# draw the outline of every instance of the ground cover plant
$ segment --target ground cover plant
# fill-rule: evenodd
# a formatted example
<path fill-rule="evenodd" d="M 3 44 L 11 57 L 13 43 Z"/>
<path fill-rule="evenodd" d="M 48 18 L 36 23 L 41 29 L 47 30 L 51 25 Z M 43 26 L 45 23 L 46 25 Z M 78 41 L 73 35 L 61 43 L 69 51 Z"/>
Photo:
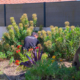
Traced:
<path fill-rule="evenodd" d="M 42 31 L 38 31 L 39 37 L 40 38 L 44 41 L 41 43 L 45 45 L 42 46 L 44 46 L 44 50 L 50 54 L 50 56 L 54 56 L 53 55 L 57 56 L 57 58 L 65 58 L 67 60 L 72 60 L 74 55 L 76 52 L 76 51 L 78 48 L 80 44 L 80 27 L 70 26 L 68 25 L 70 24 L 67 20 L 65 23 L 65 29 L 61 28 L 58 28 L 56 25 L 55 28 L 52 24 L 50 27 L 51 31 L 47 31 L 43 30 Z"/>
<path fill-rule="evenodd" d="M 64 66 L 66 65 L 59 65 L 58 62 L 52 59 L 47 59 L 49 60 L 45 60 L 37 62 L 36 65 L 33 66 L 33 67 L 26 71 L 25 78 L 27 80 L 80 80 L 80 76 L 78 75 L 80 75 L 80 71 L 77 71 L 75 67 L 68 67 L 68 68 Z"/>

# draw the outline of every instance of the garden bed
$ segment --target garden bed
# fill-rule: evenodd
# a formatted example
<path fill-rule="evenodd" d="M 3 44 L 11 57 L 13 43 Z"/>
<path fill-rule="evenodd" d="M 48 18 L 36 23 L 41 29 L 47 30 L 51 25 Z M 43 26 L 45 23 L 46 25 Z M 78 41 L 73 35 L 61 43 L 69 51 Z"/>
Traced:
<path fill-rule="evenodd" d="M 50 27 L 51 31 L 46 31 L 42 30 L 42 26 L 40 26 L 40 31 L 36 32 L 38 33 L 38 38 L 39 42 L 40 42 L 34 50 L 34 48 L 30 48 L 28 52 L 27 52 L 24 48 L 22 52 L 22 47 L 24 44 L 24 40 L 26 36 L 31 36 L 32 32 L 35 32 L 35 28 L 37 20 L 37 15 L 35 14 L 32 15 L 32 19 L 34 20 L 28 21 L 28 19 L 27 14 L 23 14 L 20 19 L 22 21 L 19 24 L 19 26 L 17 25 L 15 20 L 14 17 L 10 17 L 10 20 L 12 24 L 7 27 L 8 32 L 4 33 L 1 41 L 0 42 L 0 71 L 7 75 L 10 79 L 11 80 L 24 80 L 26 77 L 26 80 L 57 80 L 55 79 L 64 80 L 73 80 L 74 77 L 74 80 L 80 80 L 80 72 L 75 69 L 75 67 L 72 67 L 72 61 L 75 54 L 80 44 L 80 28 L 78 27 L 68 25 L 70 24 L 67 20 L 65 23 L 65 31 L 63 28 L 59 28 L 56 26 L 51 25 Z M 24 76 L 22 77 L 19 75 L 24 73 L 26 72 L 25 77 Z M 27 68 L 29 67 L 31 67 L 32 68 Z M 18 66 L 20 65 L 21 67 Z M 7 60 L 8 59 L 10 60 Z M 60 66 L 61 65 L 63 66 Z M 27 69 L 27 72 L 26 70 Z"/>
<path fill-rule="evenodd" d="M 12 80 L 17 80 L 15 79 L 19 80 L 23 80 L 23 78 L 19 79 L 18 79 L 20 74 L 24 73 L 26 71 L 19 70 L 21 69 L 17 70 L 15 70 L 19 67 L 13 63 L 10 65 L 9 64 L 9 60 L 4 60 L 6 61 L 1 61 L 0 64 L 0 70 L 4 73 Z"/>
<path fill-rule="evenodd" d="M 19 67 L 13 63 L 10 65 L 9 64 L 9 60 L 4 60 L 6 61 L 1 61 L 0 64 L 0 70 L 8 76 L 11 80 L 15 80 L 15 79 L 19 80 L 23 80 L 24 78 L 25 77 L 20 77 L 19 75 L 26 72 L 27 71 L 23 71 L 19 69 L 17 70 L 15 70 Z M 61 62 L 61 64 L 65 64 L 66 67 L 70 67 L 72 65 L 71 62 L 70 62 L 65 61 Z"/>

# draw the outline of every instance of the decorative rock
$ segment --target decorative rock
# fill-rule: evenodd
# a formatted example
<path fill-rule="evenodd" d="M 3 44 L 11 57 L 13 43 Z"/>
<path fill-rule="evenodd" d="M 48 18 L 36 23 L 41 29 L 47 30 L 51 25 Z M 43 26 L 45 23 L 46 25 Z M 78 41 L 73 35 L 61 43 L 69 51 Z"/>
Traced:
<path fill-rule="evenodd" d="M 72 64 L 72 66 L 75 66 L 77 70 L 80 70 L 80 47 L 79 47 L 76 52 L 73 59 Z"/>

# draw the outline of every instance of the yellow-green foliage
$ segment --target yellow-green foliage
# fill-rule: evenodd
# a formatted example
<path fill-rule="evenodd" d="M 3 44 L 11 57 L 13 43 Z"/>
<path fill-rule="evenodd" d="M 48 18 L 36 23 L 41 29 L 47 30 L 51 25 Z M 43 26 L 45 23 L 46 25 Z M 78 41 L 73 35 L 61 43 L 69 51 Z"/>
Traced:
<path fill-rule="evenodd" d="M 10 48 L 5 45 L 6 44 L 8 43 L 10 46 L 13 45 L 17 46 L 18 45 L 23 45 L 24 43 L 24 39 L 26 36 L 30 36 L 33 31 L 35 25 L 36 25 L 37 20 L 37 16 L 34 12 L 34 14 L 32 14 L 32 20 L 29 21 L 28 18 L 27 14 L 25 13 L 21 16 L 19 25 L 17 24 L 14 18 L 15 17 L 10 17 L 11 24 L 7 26 L 7 31 L 9 32 L 5 32 L 2 37 L 2 44 L 3 42 L 2 48 L 4 48 L 0 50 L 0 51 L 4 50 L 6 52 L 4 49 L 8 50 L 6 49 L 8 48 Z M 10 50 L 12 49 L 7 49 Z M 4 46 L 6 47 L 3 47 Z"/>
<path fill-rule="evenodd" d="M 43 52 L 41 59 L 43 60 L 48 58 L 48 54 L 44 53 Z"/>
<path fill-rule="evenodd" d="M 41 37 L 44 41 L 44 46 L 46 47 L 45 50 L 47 50 L 48 52 L 48 50 L 53 52 L 55 52 L 51 54 L 56 54 L 58 57 L 60 54 L 60 57 L 64 57 L 68 59 L 72 58 L 70 59 L 72 59 L 74 55 L 80 44 L 80 37 L 79 39 L 80 33 L 80 28 L 78 27 L 76 27 L 73 25 L 70 26 L 70 25 L 69 21 L 65 21 L 65 29 L 61 28 L 60 28 L 56 26 L 51 25 L 50 27 L 51 31 L 47 31 L 41 30 L 43 31 L 38 31 L 39 37 Z"/>

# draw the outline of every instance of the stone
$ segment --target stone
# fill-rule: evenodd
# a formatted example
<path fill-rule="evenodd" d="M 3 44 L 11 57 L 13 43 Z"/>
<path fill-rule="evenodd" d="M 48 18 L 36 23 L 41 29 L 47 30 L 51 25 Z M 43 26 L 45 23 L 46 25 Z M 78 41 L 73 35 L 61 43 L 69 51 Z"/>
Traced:
<path fill-rule="evenodd" d="M 72 64 L 72 66 L 75 66 L 77 70 L 80 70 L 80 47 L 79 47 L 76 52 L 73 59 Z"/>

